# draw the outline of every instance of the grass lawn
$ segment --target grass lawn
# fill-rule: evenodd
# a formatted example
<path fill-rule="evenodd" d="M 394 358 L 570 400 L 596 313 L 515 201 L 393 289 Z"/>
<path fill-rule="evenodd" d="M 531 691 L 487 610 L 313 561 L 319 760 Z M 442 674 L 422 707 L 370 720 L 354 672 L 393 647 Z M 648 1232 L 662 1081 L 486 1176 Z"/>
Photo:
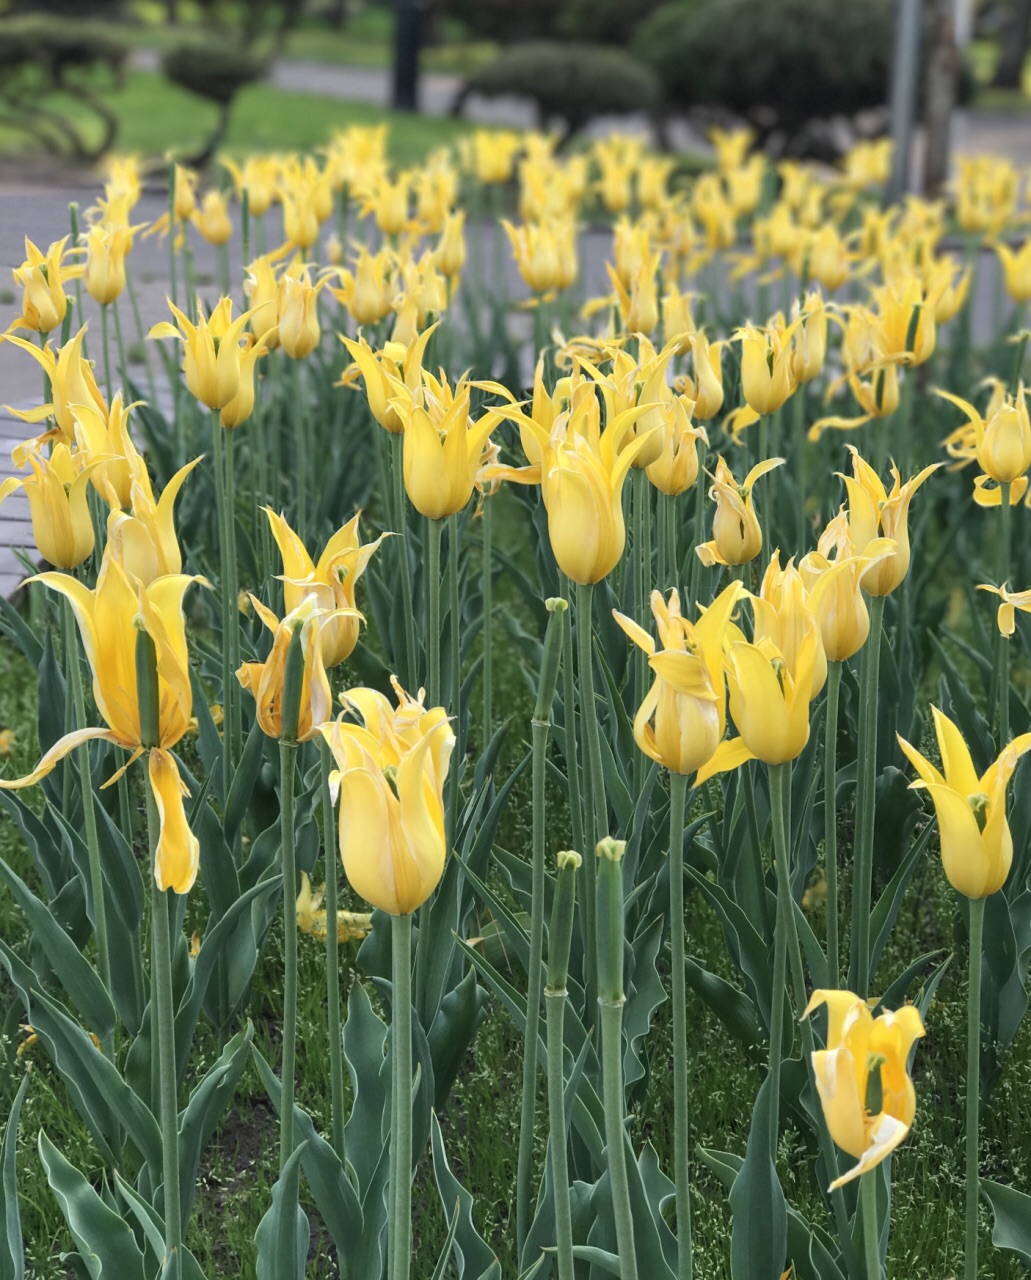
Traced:
<path fill-rule="evenodd" d="M 392 158 L 401 165 L 420 162 L 431 148 L 452 142 L 470 127 L 459 120 L 385 111 L 367 103 L 350 102 L 330 97 L 297 94 L 258 84 L 242 91 L 235 103 L 225 150 L 236 153 L 257 150 L 311 149 L 324 143 L 333 129 L 353 124 L 373 124 L 389 120 Z M 158 157 L 173 148 L 182 155 L 197 151 L 215 125 L 217 107 L 151 73 L 137 72 L 126 75 L 124 87 L 111 87 L 104 95 L 120 119 L 117 149 Z M 28 150 L 33 145 L 22 133 L 0 126 L 0 154 L 12 155 Z M 92 122 L 92 116 L 70 100 L 62 105 L 75 119 Z"/>

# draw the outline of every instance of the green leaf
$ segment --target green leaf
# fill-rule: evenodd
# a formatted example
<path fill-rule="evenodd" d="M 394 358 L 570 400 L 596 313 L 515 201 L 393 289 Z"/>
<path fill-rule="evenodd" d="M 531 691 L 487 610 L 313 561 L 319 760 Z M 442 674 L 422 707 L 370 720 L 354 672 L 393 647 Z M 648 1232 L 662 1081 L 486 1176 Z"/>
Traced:
<path fill-rule="evenodd" d="M 119 1173 L 117 1168 L 114 1172 L 115 1185 L 128 1209 L 139 1225 L 149 1251 L 147 1260 L 148 1270 L 160 1267 L 165 1256 L 164 1233 L 164 1220 L 157 1212 Z"/>
<path fill-rule="evenodd" d="M 299 1187 L 303 1146 L 297 1148 L 288 1159 L 272 1191 L 272 1204 L 260 1222 L 255 1235 L 257 1250 L 257 1280 L 304 1280 L 310 1237 L 310 1227 L 307 1217 L 299 1203 Z"/>
<path fill-rule="evenodd" d="M 448 1163 L 439 1123 L 435 1111 L 431 1116 L 430 1130 L 434 1176 L 441 1201 L 446 1211 L 449 1204 L 457 1204 L 457 1228 L 454 1233 L 453 1251 L 457 1280 L 502 1280 L 500 1262 L 477 1230 L 472 1219 L 473 1197 L 454 1176 Z"/>
<path fill-rule="evenodd" d="M 466 1054 L 475 1037 L 478 1028 L 486 1016 L 486 993 L 476 980 L 475 972 L 470 968 L 457 986 L 444 997 L 427 1037 L 433 1065 L 435 1091 L 434 1106 L 440 1108 L 445 1104 Z"/>
<path fill-rule="evenodd" d="M 105 1041 L 114 1033 L 115 1011 L 109 995 L 96 972 L 65 931 L 58 925 L 47 906 L 37 898 L 17 874 L 0 858 L 0 876 L 8 886 L 28 920 L 34 933 L 42 944 L 57 976 L 84 1019 L 101 1041 Z"/>
<path fill-rule="evenodd" d="M 431 1280 L 443 1280 L 448 1260 L 456 1235 L 459 1219 L 461 1204 L 460 1199 L 456 1199 L 455 1208 L 451 1217 L 447 1236 L 442 1246 Z"/>
<path fill-rule="evenodd" d="M 385 1117 L 389 1117 L 389 1099 L 386 1060 L 388 1028 L 375 1012 L 364 984 L 356 982 L 348 997 L 347 1014 L 343 1035 L 344 1056 L 352 1088 L 353 1102 L 345 1130 L 346 1143 L 350 1162 L 355 1170 L 359 1192 L 363 1197 L 374 1176 L 385 1146 L 383 1134 Z"/>
<path fill-rule="evenodd" d="M 185 1234 L 189 1222 L 203 1149 L 226 1112 L 236 1086 L 249 1058 L 249 1050 L 253 1037 L 253 1025 L 248 1021 L 247 1025 L 228 1042 L 217 1060 L 194 1089 L 186 1106 L 179 1118 L 179 1171 L 182 1229 Z"/>
<path fill-rule="evenodd" d="M 928 822 L 900 862 L 891 880 L 881 894 L 871 914 L 870 931 L 872 939 L 870 966 L 871 975 L 875 972 L 897 918 L 907 888 L 920 857 L 927 847 L 935 826 L 933 822 Z"/>
<path fill-rule="evenodd" d="M 38 669 L 42 658 L 42 646 L 17 608 L 5 596 L 0 596 L 0 632 L 8 637 L 22 652 L 34 669 Z"/>
<path fill-rule="evenodd" d="M 734 1280 L 778 1280 L 784 1271 L 787 1245 L 787 1212 L 785 1199 L 777 1174 L 772 1154 L 770 1111 L 771 1104 L 770 1083 L 768 1078 L 761 1087 L 754 1107 L 744 1161 L 734 1181 L 729 1198 L 732 1217 L 731 1252 L 731 1273 Z"/>
<path fill-rule="evenodd" d="M 240 760 L 236 767 L 225 807 L 223 827 L 226 843 L 231 846 L 243 821 L 259 775 L 264 755 L 265 735 L 256 717 L 255 718 Z"/>
<path fill-rule="evenodd" d="M 333 1239 L 346 1273 L 352 1268 L 354 1274 L 369 1274 L 358 1269 L 352 1256 L 362 1239 L 365 1228 L 362 1211 L 353 1187 L 336 1152 L 316 1131 L 310 1116 L 295 1104 L 294 1109 L 295 1130 L 302 1145 L 302 1167 L 309 1187 L 325 1226 Z M 282 1093 L 281 1082 L 259 1051 L 252 1045 L 253 1060 L 277 1115 L 281 1113 Z"/>
<path fill-rule="evenodd" d="M 41 1130 L 38 1141 L 39 1154 L 50 1185 L 60 1204 L 65 1220 L 91 1280 L 147 1280 L 143 1264 L 143 1258 L 128 1224 L 105 1203 L 80 1172 L 71 1165 Z"/>
<path fill-rule="evenodd" d="M 994 1219 L 992 1242 L 996 1247 L 1014 1252 L 1027 1270 L 1031 1273 L 1031 1196 L 983 1178 L 979 1181 L 981 1193 L 990 1205 Z"/>
<path fill-rule="evenodd" d="M 687 956 L 685 962 L 687 983 L 705 1002 L 735 1038 L 748 1046 L 759 1044 L 763 1038 L 755 1003 L 739 988 L 703 968 L 699 962 Z"/>
<path fill-rule="evenodd" d="M 16 1157 L 18 1126 L 21 1108 L 28 1089 L 30 1077 L 26 1072 L 16 1093 L 0 1147 L 0 1221 L 3 1225 L 3 1232 L 0 1236 L 0 1280 L 24 1280 L 24 1255 L 17 1186 L 17 1168 Z"/>
<path fill-rule="evenodd" d="M 162 1161 L 160 1132 L 152 1113 L 88 1036 L 58 1005 L 33 985 L 34 975 L 1 940 L 0 960 L 23 999 L 28 1018 L 55 1066 L 69 1088 L 76 1106 L 108 1161 L 113 1165 L 120 1163 L 117 1152 L 119 1128 L 123 1126 L 153 1174 L 159 1180 Z"/>

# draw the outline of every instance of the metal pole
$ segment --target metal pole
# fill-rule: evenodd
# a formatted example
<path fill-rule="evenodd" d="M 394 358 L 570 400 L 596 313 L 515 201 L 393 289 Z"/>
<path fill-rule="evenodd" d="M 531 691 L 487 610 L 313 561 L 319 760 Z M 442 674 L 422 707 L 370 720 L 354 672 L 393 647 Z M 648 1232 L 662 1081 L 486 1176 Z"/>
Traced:
<path fill-rule="evenodd" d="M 911 156 L 919 74 L 921 0 L 897 0 L 890 100 L 891 135 L 893 143 L 892 171 L 885 195 L 886 203 L 891 204 L 898 200 L 909 187 Z"/>
<path fill-rule="evenodd" d="M 425 7 L 421 0 L 397 0 L 396 8 L 395 47 L 392 105 L 394 109 L 413 112 L 418 110 L 418 71 L 419 51 L 422 40 Z"/>

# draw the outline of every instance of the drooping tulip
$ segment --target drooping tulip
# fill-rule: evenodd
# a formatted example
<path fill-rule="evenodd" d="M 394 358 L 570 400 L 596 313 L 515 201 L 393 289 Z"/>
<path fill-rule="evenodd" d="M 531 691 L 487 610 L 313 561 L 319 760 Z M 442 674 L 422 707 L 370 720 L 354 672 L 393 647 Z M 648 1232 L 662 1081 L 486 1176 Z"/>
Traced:
<path fill-rule="evenodd" d="M 330 785 L 339 805 L 339 848 L 347 878 L 357 894 L 374 906 L 394 916 L 411 914 L 431 896 L 443 873 L 446 855 L 443 791 L 455 738 L 443 707 L 424 709 L 421 699 L 410 698 L 392 679 L 398 706 L 372 689 L 352 689 L 341 696 L 345 706 L 362 717 L 363 725 L 338 720 L 322 725 L 321 731 L 332 752 L 337 768 L 330 776 Z"/>
<path fill-rule="evenodd" d="M 158 889 L 185 894 L 194 884 L 199 866 L 199 843 L 189 828 L 183 804 L 185 789 L 171 750 L 189 729 L 192 711 L 192 694 L 182 599 L 190 583 L 204 580 L 181 574 L 163 576 L 146 585 L 130 577 L 116 561 L 106 556 L 93 591 L 70 575 L 46 572 L 34 578 L 64 595 L 70 601 L 93 674 L 93 698 L 108 728 L 80 728 L 64 736 L 46 753 L 32 773 L 18 780 L 0 780 L 0 787 L 19 788 L 32 785 L 48 775 L 61 760 L 83 743 L 100 738 L 133 753 L 116 777 L 148 750 L 148 770 L 159 810 L 160 830 L 153 868 Z M 145 630 L 154 642 L 158 684 L 157 746 L 143 745 L 137 687 L 136 638 L 138 626 Z"/>
<path fill-rule="evenodd" d="M 812 1066 L 825 1121 L 834 1143 L 859 1162 L 829 1185 L 832 1191 L 876 1167 L 900 1145 L 909 1132 L 915 1116 L 916 1094 L 909 1072 L 909 1056 L 915 1041 L 926 1033 L 918 1010 L 910 1005 L 874 1017 L 867 1001 L 846 990 L 815 990 L 802 1016 L 808 1016 L 821 1006 L 828 1008 L 827 1048 L 812 1052 Z"/>
<path fill-rule="evenodd" d="M 959 728 L 935 706 L 931 708 L 944 772 L 938 770 L 915 747 L 899 736 L 899 744 L 919 775 L 911 787 L 927 789 L 934 803 L 939 825 L 942 860 L 946 876 L 957 891 L 970 899 L 981 899 L 998 891 L 1006 881 L 1013 860 L 1013 842 L 1006 816 L 1006 789 L 1021 756 L 1031 749 L 1031 734 L 1023 734 L 1009 743 L 983 775 L 979 778 Z"/>
<path fill-rule="evenodd" d="M 269 508 L 265 508 L 283 563 L 284 603 L 288 613 L 298 607 L 306 596 L 314 594 L 327 616 L 319 631 L 324 666 L 331 668 L 346 660 L 356 645 L 362 616 L 356 609 L 355 596 L 357 584 L 372 557 L 387 534 L 383 534 L 372 543 L 361 544 L 358 531 L 359 513 L 329 539 L 317 563 L 313 561 L 302 541 L 282 516 Z M 330 619 L 330 613 L 345 611 Z"/>

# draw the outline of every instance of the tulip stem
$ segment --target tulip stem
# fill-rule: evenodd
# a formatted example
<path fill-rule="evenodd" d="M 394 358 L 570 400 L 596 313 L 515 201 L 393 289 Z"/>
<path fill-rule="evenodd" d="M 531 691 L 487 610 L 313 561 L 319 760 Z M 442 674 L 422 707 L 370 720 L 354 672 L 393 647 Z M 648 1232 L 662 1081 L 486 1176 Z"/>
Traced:
<path fill-rule="evenodd" d="M 332 1144 L 343 1165 L 346 1159 L 344 1116 L 344 1097 L 339 964 L 338 911 L 338 886 L 339 876 L 336 858 L 333 803 L 329 785 L 329 776 L 333 763 L 331 751 L 324 737 L 321 741 L 323 835 L 325 852 L 326 898 L 327 1032 L 329 1043 L 331 1098 L 331 1122 Z"/>
<path fill-rule="evenodd" d="M 427 546 L 426 579 L 428 672 L 427 682 L 429 706 L 441 706 L 440 631 L 440 597 L 441 575 L 440 571 L 441 543 L 443 524 L 441 520 L 429 519 L 427 523 Z"/>
<path fill-rule="evenodd" d="M 878 1229 L 876 1179 L 880 1176 L 878 1170 L 874 1167 L 861 1176 L 861 1190 L 865 1268 L 867 1280 L 881 1280 L 882 1272 L 880 1260 L 879 1234 Z"/>
<path fill-rule="evenodd" d="M 413 690 L 417 685 L 416 662 L 415 623 L 409 549 L 409 524 L 407 513 L 403 465 L 403 433 L 391 433 L 390 437 L 395 516 L 398 527 L 394 532 L 398 535 L 399 556 L 401 572 L 402 610 L 404 617 L 404 666 L 406 687 Z M 439 536 L 438 532 L 437 573 L 428 579 L 427 592 L 429 598 L 440 590 L 439 555 Z M 439 662 L 439 626 L 431 634 L 428 641 L 429 646 L 437 645 Z M 431 679 L 430 705 L 440 705 L 434 698 Z M 436 686 L 439 698 L 439 664 Z M 434 522 L 430 521 L 431 541 Z"/>
<path fill-rule="evenodd" d="M 456 840 L 460 791 L 460 764 L 464 757 L 464 737 L 462 723 L 461 650 L 460 603 L 459 594 L 459 524 L 457 512 L 448 515 L 449 551 L 449 566 L 451 677 L 450 709 L 456 737 L 456 764 L 449 772 L 448 821 L 447 829 L 450 845 L 454 846 Z"/>
<path fill-rule="evenodd" d="M 575 874 L 582 861 L 579 853 L 573 851 L 558 855 L 558 877 L 554 895 L 548 942 L 548 977 L 545 993 L 547 1040 L 547 1079 L 550 1141 L 556 1230 L 558 1280 L 574 1280 L 573 1244 L 568 1165 L 567 1132 L 564 1087 L 564 1018 L 568 995 L 567 986 L 569 954 L 575 905 Z"/>
<path fill-rule="evenodd" d="M 595 859 L 591 854 L 600 838 L 607 833 L 607 809 L 602 768 L 600 734 L 593 678 L 592 619 L 593 585 L 577 584 L 576 626 L 577 630 L 581 709 L 583 724 L 585 847 L 589 854 L 586 858 L 585 929 L 584 937 L 587 997 L 589 1002 L 597 988 Z"/>
<path fill-rule="evenodd" d="M 646 580 L 650 573 L 650 546 L 646 546 L 650 515 L 648 500 L 648 478 L 642 467 L 632 471 L 634 578 L 633 618 L 640 625 L 645 625 L 648 606 L 648 590 Z M 633 689 L 635 706 L 640 706 L 646 695 L 650 671 L 646 652 L 636 644 L 633 649 Z M 647 760 L 642 752 L 636 751 L 633 756 L 632 771 L 633 794 L 639 795 L 643 786 Z"/>
<path fill-rule="evenodd" d="M 986 899 L 982 898 L 969 901 L 969 947 L 968 1026 L 966 1087 L 966 1189 L 964 1280 L 977 1280 L 978 1262 L 978 1216 L 979 1186 L 978 1154 L 979 1122 L 979 1061 L 980 1039 L 981 972 L 983 943 L 983 929 Z"/>
<path fill-rule="evenodd" d="M 769 1069 L 771 1100 L 771 1146 L 776 1153 L 779 1130 L 780 1082 L 783 1053 L 784 1001 L 788 999 L 787 982 L 787 960 L 789 936 L 794 933 L 793 906 L 791 899 L 790 872 L 790 818 L 788 810 L 790 803 L 790 764 L 769 767 L 771 814 L 777 894 L 777 907 L 774 932 L 774 966 L 770 1018 L 770 1054 Z"/>
<path fill-rule="evenodd" d="M 536 1106 L 537 1060 L 542 982 L 542 965 L 544 929 L 546 812 L 545 800 L 546 761 L 551 718 L 535 718 L 532 722 L 532 840 L 531 903 L 526 1018 L 522 1071 L 522 1088 L 517 1165 L 517 1256 L 521 1257 L 530 1223 L 532 1187 L 532 1159 Z"/>
<path fill-rule="evenodd" d="M 848 985 L 863 999 L 868 998 L 870 982 L 870 907 L 872 887 L 875 798 L 879 668 L 885 596 L 873 596 L 870 601 L 870 633 L 862 655 L 860 679 L 857 791 L 850 970 L 856 979 Z"/>
<path fill-rule="evenodd" d="M 280 1112 L 280 1173 L 294 1150 L 294 1103 L 296 1060 L 297 986 L 297 883 L 294 821 L 295 763 L 297 743 L 280 739 L 281 798 L 281 836 L 283 880 L 284 926 L 284 993 L 282 1071 L 282 1098 Z"/>
<path fill-rule="evenodd" d="M 1000 632 L 997 638 L 998 733 L 998 751 L 1002 752 L 1008 744 L 1009 732 L 1010 679 L 1009 672 L 1009 638 Z M 1000 510 L 999 587 L 1006 587 L 1010 569 L 1012 510 L 1010 505 L 1011 483 L 1001 483 L 1000 488 L 1001 503 Z"/>
<path fill-rule="evenodd" d="M 493 656 L 492 641 L 493 587 L 492 566 L 493 524 L 493 502 L 485 491 L 482 503 L 482 584 L 481 590 L 483 615 L 482 621 L 483 637 L 483 680 L 482 743 L 485 750 L 491 739 L 492 717 Z"/>
<path fill-rule="evenodd" d="M 825 877 L 826 889 L 826 937 L 828 976 L 828 987 L 838 989 L 839 980 L 837 830 L 836 791 L 837 785 L 836 756 L 839 694 L 841 675 L 841 662 L 828 661 L 827 701 L 824 752 Z"/>
<path fill-rule="evenodd" d="M 302 361 L 294 358 L 291 362 L 293 382 L 293 395 L 294 431 L 296 444 L 297 478 L 297 511 L 298 533 L 302 541 L 306 543 L 308 531 L 308 494 L 310 470 L 308 433 L 309 421 L 308 407 L 304 400 Z"/>
<path fill-rule="evenodd" d="M 689 1165 L 690 1137 L 689 1126 L 688 1032 L 686 1011 L 684 869 L 684 830 L 687 790 L 687 775 L 670 772 L 670 789 L 669 877 L 670 881 L 670 934 L 673 1010 L 674 1100 L 674 1160 L 677 1218 L 678 1280 L 691 1280 L 693 1273 L 693 1250 L 691 1224 Z"/>
<path fill-rule="evenodd" d="M 227 560 L 228 580 L 226 588 L 229 603 L 230 687 L 232 695 L 223 713 L 230 717 L 228 721 L 232 746 L 231 759 L 235 761 L 240 759 L 242 752 L 242 702 L 235 676 L 241 661 L 239 591 L 239 576 L 236 531 L 236 475 L 234 430 L 226 430 L 224 441 L 225 451 L 224 455 L 226 504 L 226 525 L 225 534 L 228 545 L 228 556 Z"/>
<path fill-rule="evenodd" d="M 690 570 L 688 576 L 688 598 L 687 602 L 689 606 L 695 604 L 700 568 L 700 563 L 695 549 L 704 541 L 705 488 L 707 477 L 705 470 L 705 445 L 698 442 L 699 467 L 694 489 L 695 503 L 694 509 L 692 547 L 690 554 Z"/>
<path fill-rule="evenodd" d="M 397 1102 L 396 1125 L 391 1129 L 390 1172 L 394 1208 L 393 1247 L 390 1268 L 391 1280 L 409 1280 L 411 1254 L 412 1086 L 411 959 L 412 915 L 392 916 L 392 1043 L 394 1075 L 393 1088 Z"/>
<path fill-rule="evenodd" d="M 105 379 L 105 386 L 107 403 L 109 408 L 114 393 L 109 343 L 109 304 L 103 304 L 100 309 L 101 313 L 102 339 Z"/>
<path fill-rule="evenodd" d="M 574 678 L 574 646 L 572 626 L 568 623 L 563 630 L 562 674 L 563 686 L 563 724 L 565 740 L 565 754 L 570 815 L 570 825 L 573 848 L 578 852 L 585 850 L 579 764 L 577 756 L 577 738 Z M 569 604 L 572 592 L 572 584 L 566 578 L 564 593 Z"/>
<path fill-rule="evenodd" d="M 93 901 L 93 914 L 99 976 L 106 990 L 111 992 L 111 976 L 104 887 L 95 810 L 95 802 L 89 760 L 89 746 L 85 742 L 77 751 L 89 866 L 90 884 Z M 86 727 L 85 698 L 74 617 L 69 599 L 62 597 L 62 614 L 65 662 L 71 687 L 73 710 L 73 730 Z M 106 1057 L 113 1060 L 113 1045 L 109 1039 L 102 1047 Z"/>
<path fill-rule="evenodd" d="M 231 612 L 236 603 L 230 599 L 230 545 L 227 533 L 227 523 L 223 432 L 219 412 L 214 409 L 211 414 L 217 525 L 219 537 L 220 571 L 220 591 L 222 635 L 221 640 L 223 723 L 222 728 L 223 756 L 222 760 L 223 806 L 227 804 L 233 774 L 232 753 L 232 723 L 231 706 L 234 692 L 232 685 L 234 674 L 230 636 Z"/>
<path fill-rule="evenodd" d="M 182 1240 L 182 1232 L 178 1146 L 178 1111 L 176 1093 L 176 1065 L 168 891 L 161 891 L 157 885 L 155 861 L 160 825 L 156 801 L 146 761 L 144 770 L 146 791 L 152 910 L 152 965 L 153 1015 L 156 1026 L 156 1053 L 158 1058 L 159 1096 L 159 1116 L 162 1135 L 164 1236 L 166 1253 L 170 1259 L 175 1259 Z M 174 1262 L 168 1274 L 177 1274 Z"/>

